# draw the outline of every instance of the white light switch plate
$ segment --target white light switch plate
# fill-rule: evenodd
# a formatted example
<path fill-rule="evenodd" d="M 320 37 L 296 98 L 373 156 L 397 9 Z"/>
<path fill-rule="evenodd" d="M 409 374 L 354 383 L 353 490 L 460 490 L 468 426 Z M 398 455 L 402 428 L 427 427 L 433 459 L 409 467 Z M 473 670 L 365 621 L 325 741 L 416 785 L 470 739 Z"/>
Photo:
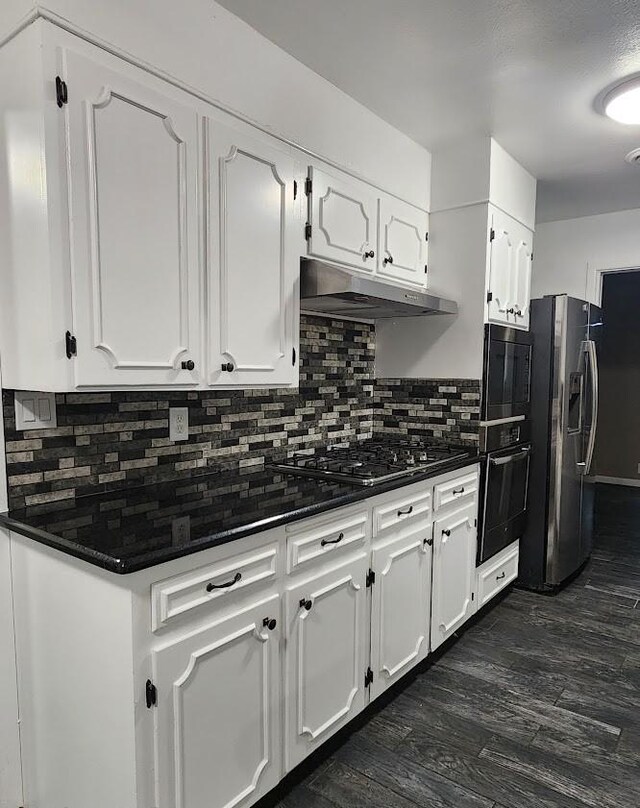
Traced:
<path fill-rule="evenodd" d="M 22 431 L 53 428 L 57 428 L 57 419 L 55 393 L 15 391 L 15 407 L 16 429 Z"/>
<path fill-rule="evenodd" d="M 188 440 L 189 435 L 188 412 L 188 407 L 169 408 L 169 436 L 170 440 L 175 442 Z"/>

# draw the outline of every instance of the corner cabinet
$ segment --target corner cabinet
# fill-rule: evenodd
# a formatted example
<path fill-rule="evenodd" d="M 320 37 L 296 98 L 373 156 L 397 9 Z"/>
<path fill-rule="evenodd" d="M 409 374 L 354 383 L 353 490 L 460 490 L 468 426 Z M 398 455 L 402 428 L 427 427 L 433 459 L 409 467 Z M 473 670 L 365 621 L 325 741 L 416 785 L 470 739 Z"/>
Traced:
<path fill-rule="evenodd" d="M 264 137 L 260 138 L 230 128 L 212 119 L 206 119 L 204 125 L 208 183 L 207 230 L 209 237 L 207 275 L 209 282 L 209 384 L 214 385 L 248 387 L 294 385 L 298 378 L 297 355 L 298 268 L 299 254 L 296 238 L 294 208 L 294 159 L 288 151 L 277 149 Z"/>
<path fill-rule="evenodd" d="M 531 278 L 533 251 L 532 245 L 533 233 L 518 221 L 496 208 L 489 206 L 489 240 L 488 275 L 486 321 L 528 330 L 530 318 Z"/>
<path fill-rule="evenodd" d="M 73 362 L 76 387 L 198 384 L 201 372 L 200 340 L 198 228 L 197 224 L 198 130 L 195 110 L 158 91 L 140 76 L 135 80 L 74 52 L 62 50 L 65 81 L 72 89 L 63 113 L 66 119 L 69 189 L 70 246 L 73 298 L 73 333 L 77 354 Z"/>

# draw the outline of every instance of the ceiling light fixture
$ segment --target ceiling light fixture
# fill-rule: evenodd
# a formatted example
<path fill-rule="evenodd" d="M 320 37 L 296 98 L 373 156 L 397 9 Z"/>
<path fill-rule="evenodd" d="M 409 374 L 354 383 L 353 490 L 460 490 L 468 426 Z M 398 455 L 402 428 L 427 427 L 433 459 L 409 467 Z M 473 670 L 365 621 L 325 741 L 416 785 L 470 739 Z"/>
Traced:
<path fill-rule="evenodd" d="M 603 101 L 603 110 L 605 115 L 618 122 L 629 125 L 640 124 L 640 77 L 635 77 L 620 84 L 607 93 Z"/>

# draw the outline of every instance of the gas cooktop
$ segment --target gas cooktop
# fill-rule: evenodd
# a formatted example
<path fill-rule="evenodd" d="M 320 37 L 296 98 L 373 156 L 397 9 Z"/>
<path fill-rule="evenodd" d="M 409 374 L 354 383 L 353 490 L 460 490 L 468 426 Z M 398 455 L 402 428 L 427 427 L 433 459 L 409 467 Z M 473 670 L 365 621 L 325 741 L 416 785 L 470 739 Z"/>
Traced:
<path fill-rule="evenodd" d="M 348 445 L 338 445 L 311 451 L 301 451 L 278 463 L 270 464 L 268 468 L 284 473 L 341 481 L 359 485 L 372 485 L 424 471 L 469 455 L 469 451 L 461 447 L 451 447 L 433 444 L 424 440 L 391 439 L 387 440 L 368 440 Z"/>

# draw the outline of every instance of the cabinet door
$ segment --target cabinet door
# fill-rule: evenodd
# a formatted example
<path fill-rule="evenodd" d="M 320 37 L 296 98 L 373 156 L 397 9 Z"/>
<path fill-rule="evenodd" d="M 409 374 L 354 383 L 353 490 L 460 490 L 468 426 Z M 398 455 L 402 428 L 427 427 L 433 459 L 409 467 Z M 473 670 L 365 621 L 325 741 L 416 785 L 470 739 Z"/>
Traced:
<path fill-rule="evenodd" d="M 366 587 L 367 556 L 362 553 L 354 560 L 289 588 L 286 595 L 287 633 L 286 667 L 287 675 L 286 722 L 286 770 L 291 769 L 360 711 L 364 705 L 368 621 Z"/>
<path fill-rule="evenodd" d="M 209 261 L 210 384 L 229 386 L 276 386 L 296 384 L 298 376 L 294 320 L 297 311 L 299 254 L 296 250 L 294 220 L 294 168 L 292 155 L 275 147 L 268 138 L 250 135 L 209 120 L 207 124 L 209 175 L 209 208 L 208 213 L 210 240 Z"/>
<path fill-rule="evenodd" d="M 251 804 L 275 785 L 280 778 L 279 617 L 279 596 L 275 595 L 208 627 L 185 637 L 153 653 L 154 680 L 158 695 L 156 714 L 156 797 L 158 808 L 229 808 Z M 265 617 L 278 622 L 273 631 L 263 624 Z"/>
<path fill-rule="evenodd" d="M 382 197 L 379 202 L 379 234 L 378 275 L 423 287 L 426 282 L 428 214 L 408 204 L 390 197 Z"/>
<path fill-rule="evenodd" d="M 433 587 L 431 629 L 431 650 L 434 650 L 447 639 L 470 617 L 474 610 L 473 593 L 475 579 L 476 533 L 475 523 L 477 507 L 474 505 L 434 521 Z"/>
<path fill-rule="evenodd" d="M 371 696 L 375 698 L 428 654 L 430 620 L 432 541 L 432 526 L 430 522 L 408 535 L 403 535 L 374 550 L 372 567 L 375 573 L 375 582 L 372 588 L 371 656 L 372 679 Z"/>
<path fill-rule="evenodd" d="M 513 281 L 513 271 L 515 250 L 511 219 L 499 211 L 495 211 L 491 217 L 489 255 L 489 270 L 487 304 L 487 322 L 507 325 L 512 325 L 514 320 Z"/>
<path fill-rule="evenodd" d="M 77 386 L 195 385 L 199 379 L 199 278 L 197 222 L 197 114 L 187 103 L 177 103 L 172 87 L 165 96 L 158 90 L 159 82 L 127 66 L 117 73 L 73 52 L 65 52 L 65 76 L 69 89 L 69 102 L 66 108 L 71 216 L 71 263 L 73 280 L 74 326 L 78 353 L 74 361 Z"/>
<path fill-rule="evenodd" d="M 308 255 L 350 265 L 361 270 L 372 272 L 376 269 L 377 221 L 377 198 L 365 184 L 348 178 L 338 178 L 310 166 L 311 192 L 309 196 L 309 223 L 311 227 L 311 234 L 308 240 Z"/>
<path fill-rule="evenodd" d="M 528 331 L 530 322 L 531 278 L 533 253 L 532 241 L 533 233 L 515 221 L 514 236 L 514 260 L 512 274 L 514 313 L 513 326 Z"/>

